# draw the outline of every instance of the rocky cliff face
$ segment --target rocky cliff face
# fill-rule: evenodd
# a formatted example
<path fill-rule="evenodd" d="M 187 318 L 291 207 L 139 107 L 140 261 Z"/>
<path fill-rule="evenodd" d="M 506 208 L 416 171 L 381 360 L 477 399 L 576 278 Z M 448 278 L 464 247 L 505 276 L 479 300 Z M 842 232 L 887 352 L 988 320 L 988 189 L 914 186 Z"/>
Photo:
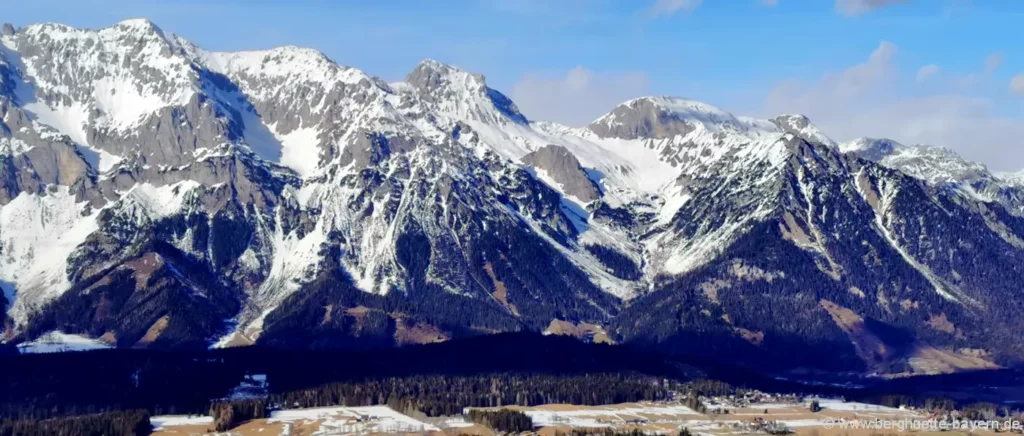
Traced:
<path fill-rule="evenodd" d="M 577 159 L 569 150 L 561 146 L 550 144 L 529 153 L 521 159 L 523 163 L 543 172 L 566 194 L 588 203 L 599 199 L 601 195 L 599 188 L 586 172 Z"/>
<path fill-rule="evenodd" d="M 528 120 L 508 97 L 487 86 L 485 77 L 434 61 L 423 61 L 400 83 L 387 83 L 311 50 L 292 47 L 230 54 L 206 51 L 144 20 L 131 20 L 97 31 L 51 24 L 5 29 L 0 44 L 0 278 L 3 291 L 3 340 L 19 344 L 55 330 L 89 336 L 122 347 L 207 347 L 259 343 L 297 347 L 373 347 L 437 341 L 498 331 L 543 330 L 554 321 L 603 326 L 612 338 L 675 351 L 775 362 L 780 369 L 801 366 L 849 370 L 933 372 L 1021 361 L 1024 356 L 1016 317 L 1024 256 L 1024 226 L 1016 184 L 975 164 L 927 149 L 913 157 L 897 144 L 837 145 L 802 116 L 788 114 L 768 121 L 739 117 L 702 103 L 664 96 L 627 101 L 584 129 Z"/>

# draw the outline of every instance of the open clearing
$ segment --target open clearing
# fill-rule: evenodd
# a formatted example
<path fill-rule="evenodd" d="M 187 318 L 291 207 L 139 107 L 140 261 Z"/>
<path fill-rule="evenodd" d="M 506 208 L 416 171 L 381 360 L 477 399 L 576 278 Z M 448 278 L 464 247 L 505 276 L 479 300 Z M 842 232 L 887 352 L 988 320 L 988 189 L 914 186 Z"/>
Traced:
<path fill-rule="evenodd" d="M 659 402 L 653 403 L 630 403 L 602 406 L 546 405 L 531 407 L 512 406 L 507 409 L 519 410 L 531 416 L 541 435 L 553 436 L 557 431 L 566 432 L 574 428 L 631 430 L 638 429 L 651 433 L 674 434 L 685 427 L 695 434 L 712 435 L 725 435 L 764 434 L 762 423 L 774 421 L 790 429 L 799 436 L 865 436 L 910 433 L 921 435 L 943 434 L 948 436 L 969 433 L 965 431 L 917 431 L 909 429 L 902 432 L 895 430 L 849 429 L 850 423 L 878 420 L 899 421 L 923 421 L 930 418 L 924 412 L 892 408 L 869 404 L 820 399 L 819 404 L 823 410 L 816 412 L 809 411 L 810 399 L 802 403 L 767 403 L 736 407 L 708 405 L 708 410 L 719 409 L 724 413 L 702 414 L 678 403 Z M 993 433 L 988 430 L 975 430 L 975 434 Z"/>
<path fill-rule="evenodd" d="M 722 413 L 701 414 L 677 402 L 645 402 L 598 406 L 584 406 L 552 404 L 529 407 L 511 406 L 505 408 L 524 412 L 533 419 L 539 435 L 552 436 L 559 431 L 568 433 L 572 428 L 629 430 L 639 429 L 649 433 L 675 434 L 684 427 L 696 435 L 733 435 L 764 434 L 761 423 L 775 421 L 792 430 L 798 436 L 871 436 L 910 433 L 920 436 L 945 435 L 966 435 L 966 431 L 879 430 L 842 428 L 841 422 L 884 420 L 894 421 L 917 420 L 922 421 L 930 418 L 924 412 L 891 408 L 868 404 L 823 399 L 818 402 L 823 409 L 816 413 L 809 410 L 810 400 L 800 403 L 766 403 L 735 407 L 709 405 L 709 409 L 720 409 Z M 273 411 L 271 418 L 249 421 L 226 434 L 245 436 L 261 436 L 276 435 L 307 436 L 360 434 L 427 434 L 491 436 L 495 433 L 485 427 L 467 422 L 461 417 L 433 418 L 415 418 L 395 411 L 386 406 L 332 407 Z M 156 435 L 201 435 L 213 428 L 213 419 L 208 417 L 159 416 L 152 418 Z M 991 430 L 975 430 L 976 435 L 991 434 Z"/>

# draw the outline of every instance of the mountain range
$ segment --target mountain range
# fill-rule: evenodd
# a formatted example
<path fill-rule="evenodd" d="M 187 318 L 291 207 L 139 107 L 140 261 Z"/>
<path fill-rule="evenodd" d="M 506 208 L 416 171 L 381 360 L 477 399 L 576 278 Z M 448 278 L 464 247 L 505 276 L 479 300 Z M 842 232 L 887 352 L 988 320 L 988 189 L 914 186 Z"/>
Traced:
<path fill-rule="evenodd" d="M 197 348 L 251 345 L 312 348 L 390 347 L 506 331 L 540 331 L 744 362 L 766 369 L 810 369 L 888 374 L 932 373 L 1012 365 L 1024 362 L 1024 333 L 1018 315 L 1024 308 L 1024 174 L 995 174 L 947 149 L 866 138 L 837 144 L 800 114 L 764 119 L 738 117 L 705 103 L 674 97 L 643 97 L 623 103 L 581 128 L 528 119 L 507 96 L 488 86 L 484 77 L 433 60 L 422 61 L 400 82 L 391 83 L 335 62 L 316 50 L 294 47 L 233 53 L 207 51 L 140 18 L 93 31 L 53 23 L 3 29 L 0 38 L 0 243 L 0 337 L 9 345 L 28 344 L 58 333 L 123 348 Z"/>

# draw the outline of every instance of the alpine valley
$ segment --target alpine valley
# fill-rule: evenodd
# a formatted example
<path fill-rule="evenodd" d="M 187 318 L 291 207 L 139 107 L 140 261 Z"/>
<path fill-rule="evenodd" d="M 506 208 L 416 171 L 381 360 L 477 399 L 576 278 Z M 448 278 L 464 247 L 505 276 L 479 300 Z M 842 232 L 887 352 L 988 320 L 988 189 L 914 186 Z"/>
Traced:
<path fill-rule="evenodd" d="M 620 104 L 588 126 L 578 128 L 532 120 L 481 76 L 431 60 L 420 62 L 402 82 L 390 83 L 333 61 L 315 50 L 293 47 L 247 52 L 209 52 L 140 18 L 94 31 L 53 24 L 3 28 L 0 51 L 0 336 L 11 351 L 70 341 L 97 347 L 180 349 L 258 345 L 294 348 L 379 348 L 512 331 L 564 334 L 782 370 L 802 369 L 888 374 L 933 373 L 1016 365 L 1024 362 L 1024 175 L 996 175 L 944 148 L 902 145 L 882 138 L 835 143 L 802 115 L 785 115 L 766 120 L 739 117 L 703 103 L 674 97 L 643 97 Z"/>

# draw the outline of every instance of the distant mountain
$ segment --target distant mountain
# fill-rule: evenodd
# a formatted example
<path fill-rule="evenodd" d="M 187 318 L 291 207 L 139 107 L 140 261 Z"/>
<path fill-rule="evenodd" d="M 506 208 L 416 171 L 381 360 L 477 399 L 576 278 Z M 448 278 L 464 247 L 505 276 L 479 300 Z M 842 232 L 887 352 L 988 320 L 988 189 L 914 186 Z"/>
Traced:
<path fill-rule="evenodd" d="M 144 20 L 130 20 L 96 31 L 51 24 L 5 29 L 0 44 L 0 277 L 4 291 L 0 318 L 6 343 L 24 343 L 45 337 L 91 338 L 117 347 L 202 348 L 253 344 L 317 348 L 387 347 L 507 331 L 570 333 L 782 369 L 802 367 L 873 372 L 944 372 L 1024 361 L 1024 334 L 1017 317 L 1024 305 L 1024 221 L 1019 184 L 942 149 L 902 146 L 886 139 L 837 144 L 801 115 L 784 115 L 767 121 L 738 117 L 704 103 L 672 97 L 648 97 L 627 101 L 582 129 L 529 120 L 507 96 L 487 86 L 485 77 L 427 59 L 401 82 L 389 83 L 333 61 L 316 51 L 294 47 L 235 53 L 209 52 Z"/>
<path fill-rule="evenodd" d="M 930 185 L 950 188 L 961 192 L 965 195 L 972 196 L 984 202 L 998 202 L 1018 215 L 1024 213 L 1024 183 L 1020 182 L 1020 174 L 992 174 L 984 164 L 966 160 L 951 150 L 943 147 L 917 145 L 906 146 L 889 139 L 860 138 L 840 145 L 840 150 L 900 171 L 913 177 L 927 181 Z"/>

